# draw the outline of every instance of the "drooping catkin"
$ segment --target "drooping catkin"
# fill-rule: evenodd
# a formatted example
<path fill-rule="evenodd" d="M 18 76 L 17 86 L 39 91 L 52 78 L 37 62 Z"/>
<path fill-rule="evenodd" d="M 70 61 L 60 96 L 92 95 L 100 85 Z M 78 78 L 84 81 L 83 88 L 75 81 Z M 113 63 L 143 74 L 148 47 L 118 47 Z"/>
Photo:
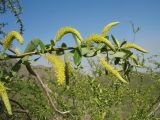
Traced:
<path fill-rule="evenodd" d="M 59 56 L 51 54 L 47 54 L 43 56 L 53 65 L 55 72 L 57 80 L 58 85 L 63 85 L 65 81 L 65 63 L 64 62 Z"/>
<path fill-rule="evenodd" d="M 73 70 L 70 62 L 68 61 L 66 62 L 65 63 L 65 71 L 66 81 L 66 85 L 70 85 L 69 84 L 70 81 L 69 81 L 71 77 L 72 75 L 73 77 Z"/>
<path fill-rule="evenodd" d="M 135 49 L 144 53 L 145 53 L 149 52 L 147 51 L 141 47 L 133 43 L 127 43 L 129 44 L 125 44 L 122 48 L 130 49 L 131 48 Z"/>
<path fill-rule="evenodd" d="M 6 90 L 6 89 L 3 83 L 0 81 L 0 95 L 2 99 L 2 101 L 3 101 L 9 115 L 12 115 L 12 111 L 11 107 L 8 96 Z"/>
<path fill-rule="evenodd" d="M 87 43 L 85 44 L 88 44 L 92 42 L 103 43 L 109 47 L 112 51 L 115 51 L 115 49 L 111 42 L 106 38 L 105 38 L 100 35 L 96 34 L 93 34 L 91 35 L 87 38 L 85 42 Z"/>
<path fill-rule="evenodd" d="M 112 66 L 103 58 L 99 56 L 98 57 L 99 59 L 101 64 L 105 67 L 106 71 L 107 70 L 115 76 L 121 81 L 125 83 L 129 83 L 124 79 L 123 79 L 119 72 Z"/>
<path fill-rule="evenodd" d="M 20 44 L 23 44 L 24 42 L 24 40 L 20 33 L 15 31 L 12 31 L 8 33 L 5 38 L 3 42 L 3 46 L 6 50 L 7 49 L 10 47 L 11 42 L 15 39 L 17 39 Z"/>
<path fill-rule="evenodd" d="M 80 41 L 81 43 L 83 39 L 84 38 L 82 38 L 80 33 L 75 29 L 71 27 L 68 26 L 68 27 L 61 28 L 57 33 L 54 39 L 54 43 L 55 43 L 61 39 L 65 34 L 71 33 L 75 35 Z"/>
<path fill-rule="evenodd" d="M 110 29 L 114 26 L 118 25 L 120 23 L 118 22 L 111 22 L 110 24 L 106 25 L 102 31 L 102 34 L 100 34 L 104 37 L 107 36 L 108 33 Z"/>

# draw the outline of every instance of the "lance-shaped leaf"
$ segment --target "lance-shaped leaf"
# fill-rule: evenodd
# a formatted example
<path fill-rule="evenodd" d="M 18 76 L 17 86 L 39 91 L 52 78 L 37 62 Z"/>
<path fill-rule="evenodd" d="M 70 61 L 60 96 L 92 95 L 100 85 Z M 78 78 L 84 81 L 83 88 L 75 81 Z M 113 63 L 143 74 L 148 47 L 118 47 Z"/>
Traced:
<path fill-rule="evenodd" d="M 113 41 L 118 48 L 120 47 L 120 44 L 118 40 L 112 35 L 111 36 Z"/>
<path fill-rule="evenodd" d="M 73 37 L 78 47 L 79 46 L 80 46 L 82 41 L 78 39 L 76 35 L 74 34 L 72 34 Z"/>
<path fill-rule="evenodd" d="M 112 55 L 112 56 L 116 58 L 117 57 L 122 58 L 127 54 L 123 52 L 116 52 L 116 53 Z"/>
<path fill-rule="evenodd" d="M 0 81 L 0 95 L 3 101 L 9 115 L 12 115 L 12 111 L 11 107 L 7 93 L 6 89 L 3 83 Z"/>
<path fill-rule="evenodd" d="M 11 44 L 14 39 L 17 39 L 20 44 L 23 44 L 24 42 L 24 40 L 20 33 L 15 31 L 12 31 L 8 33 L 5 38 L 3 42 L 3 46 L 6 50 L 7 49 L 9 48 Z"/>
<path fill-rule="evenodd" d="M 32 40 L 28 43 L 27 47 L 26 47 L 24 52 L 27 53 L 27 52 L 31 52 L 37 49 L 37 48 L 39 45 L 43 54 L 45 50 L 45 45 L 44 44 L 40 39 L 36 38 Z"/>
<path fill-rule="evenodd" d="M 20 70 L 22 62 L 22 59 L 19 60 L 19 61 L 15 63 L 13 67 L 11 69 L 11 73 L 13 76 L 17 74 L 16 73 Z"/>
<path fill-rule="evenodd" d="M 133 59 L 133 60 L 138 66 L 139 63 L 137 57 L 133 55 L 131 55 L 130 58 Z"/>
<path fill-rule="evenodd" d="M 106 25 L 102 31 L 102 35 L 103 37 L 107 36 L 108 33 L 110 29 L 114 26 L 118 25 L 120 23 L 118 22 L 111 22 L 110 24 Z"/>
<path fill-rule="evenodd" d="M 145 53 L 149 52 L 147 51 L 141 47 L 133 43 L 130 43 L 126 44 L 121 48 L 130 49 L 132 48 L 135 49 L 144 53 Z"/>
<path fill-rule="evenodd" d="M 38 46 L 40 46 L 42 54 L 43 52 L 44 54 L 45 49 L 45 45 L 44 44 L 40 39 L 36 38 L 36 39 L 31 40 L 28 44 L 24 51 L 24 53 L 32 52 L 36 50 Z M 22 58 L 22 61 L 27 61 L 29 56 L 24 56 L 26 57 Z"/>
<path fill-rule="evenodd" d="M 82 57 L 80 49 L 75 49 L 73 58 L 74 62 L 75 65 L 78 66 L 80 65 Z"/>
<path fill-rule="evenodd" d="M 111 42 L 107 39 L 101 36 L 102 35 L 95 34 L 93 34 L 87 38 L 85 42 L 87 43 L 85 44 L 88 44 L 92 42 L 101 43 L 103 43 L 111 49 L 111 50 L 115 51 L 115 49 Z"/>
<path fill-rule="evenodd" d="M 103 58 L 99 56 L 98 57 L 99 59 L 101 64 L 105 67 L 105 69 L 111 73 L 118 78 L 121 82 L 125 83 L 129 83 L 124 79 L 123 79 L 119 72 L 111 65 Z"/>
<path fill-rule="evenodd" d="M 126 44 L 127 44 L 127 41 L 125 40 L 124 39 L 120 45 L 120 47 L 121 47 Z"/>

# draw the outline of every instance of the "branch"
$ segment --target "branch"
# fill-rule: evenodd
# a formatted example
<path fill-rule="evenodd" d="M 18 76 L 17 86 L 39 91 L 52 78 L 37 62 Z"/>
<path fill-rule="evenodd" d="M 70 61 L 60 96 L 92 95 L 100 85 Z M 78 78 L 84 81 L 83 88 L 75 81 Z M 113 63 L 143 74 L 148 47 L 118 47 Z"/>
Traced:
<path fill-rule="evenodd" d="M 10 101 L 18 105 L 21 109 L 12 111 L 14 112 L 25 113 L 27 115 L 28 119 L 28 120 L 32 120 L 29 114 L 29 111 L 24 109 L 24 107 L 18 102 L 17 101 L 10 98 L 9 97 L 9 101 Z"/>
<path fill-rule="evenodd" d="M 39 83 L 45 94 L 46 95 L 49 102 L 52 107 L 53 110 L 57 113 L 61 115 L 69 114 L 71 112 L 69 111 L 64 111 L 64 112 L 57 109 L 49 93 L 48 89 L 44 83 L 43 82 L 38 73 L 31 68 L 30 64 L 25 65 L 27 66 L 27 68 L 32 75 L 33 75 L 37 78 L 37 82 Z"/>
<path fill-rule="evenodd" d="M 18 55 L 16 55 L 16 53 L 13 49 L 9 48 L 8 50 L 14 54 L 15 55 L 9 55 L 8 53 L 7 57 L 12 59 L 17 58 L 22 58 L 26 56 L 30 56 L 39 54 L 39 51 L 37 50 L 31 52 L 25 53 Z M 45 53 L 54 51 L 58 51 L 71 50 L 78 48 L 76 45 L 75 47 L 71 47 L 61 48 L 51 48 L 46 50 Z M 3 42 L 1 41 L 0 40 L 0 45 L 4 46 L 3 45 Z M 0 60 L 4 60 L 5 59 L 1 59 L 0 57 Z"/>
<path fill-rule="evenodd" d="M 36 50 L 36 51 L 25 53 L 18 55 L 9 55 L 6 57 L 13 58 L 22 58 L 26 56 L 30 56 L 39 54 L 39 51 Z M 54 51 L 58 51 L 71 50 L 78 48 L 79 47 L 67 47 L 65 48 L 53 48 L 49 49 L 46 51 L 44 52 L 46 53 Z"/>
<path fill-rule="evenodd" d="M 30 112 L 27 110 L 20 109 L 16 109 L 14 110 L 13 111 L 13 112 L 22 113 L 26 113 L 26 114 Z"/>

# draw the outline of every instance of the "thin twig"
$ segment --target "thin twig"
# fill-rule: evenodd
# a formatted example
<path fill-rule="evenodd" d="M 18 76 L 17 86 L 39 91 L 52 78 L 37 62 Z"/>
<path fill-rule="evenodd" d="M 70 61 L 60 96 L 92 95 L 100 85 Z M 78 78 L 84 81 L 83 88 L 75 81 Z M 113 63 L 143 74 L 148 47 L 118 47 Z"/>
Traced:
<path fill-rule="evenodd" d="M 29 114 L 29 111 L 24 109 L 24 107 L 18 102 L 17 101 L 10 98 L 9 99 L 10 101 L 18 105 L 18 106 L 22 109 L 18 111 L 18 110 L 12 112 L 20 112 L 21 111 L 22 113 L 22 110 L 24 114 L 25 112 L 26 116 L 27 114 L 28 120 L 32 120 Z"/>
<path fill-rule="evenodd" d="M 149 113 L 148 116 L 150 116 L 154 115 L 156 111 L 160 108 L 160 102 L 159 102 L 156 108 Z"/>
<path fill-rule="evenodd" d="M 13 112 L 22 113 L 29 113 L 29 111 L 27 110 L 20 109 L 17 109 L 13 110 Z"/>

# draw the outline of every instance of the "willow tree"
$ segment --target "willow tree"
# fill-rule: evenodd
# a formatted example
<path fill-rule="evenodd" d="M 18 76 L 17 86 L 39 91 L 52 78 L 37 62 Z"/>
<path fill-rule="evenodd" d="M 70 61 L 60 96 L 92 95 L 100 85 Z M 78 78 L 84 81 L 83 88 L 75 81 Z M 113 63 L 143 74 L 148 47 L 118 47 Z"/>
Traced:
<path fill-rule="evenodd" d="M 32 67 L 32 63 L 28 58 L 35 55 L 39 56 L 35 61 L 39 60 L 40 56 L 46 59 L 52 64 L 56 74 L 57 84 L 60 86 L 66 85 L 70 79 L 70 73 L 74 68 L 70 65 L 73 64 L 78 68 L 81 64 L 82 58 L 91 58 L 96 57 L 101 65 L 105 68 L 108 73 L 113 75 L 123 84 L 129 84 L 129 80 L 124 77 L 121 73 L 128 76 L 133 67 L 139 66 L 141 65 L 131 49 L 134 49 L 147 54 L 147 51 L 141 47 L 135 44 L 129 43 L 128 44 L 126 40 L 121 42 L 112 35 L 111 36 L 108 34 L 111 28 L 119 24 L 119 22 L 113 22 L 106 25 L 102 30 L 101 34 L 92 34 L 85 38 L 82 37 L 79 31 L 74 28 L 69 26 L 61 28 L 57 32 L 52 40 L 48 44 L 44 44 L 42 40 L 38 38 L 31 40 L 26 47 L 23 53 L 21 53 L 15 49 L 12 48 L 11 43 L 16 39 L 20 44 L 24 44 L 24 38 L 19 32 L 15 31 L 8 32 L 5 36 L 0 43 L 3 48 L 3 54 L 0 55 L 0 59 L 3 60 L 18 59 L 17 63 L 12 67 L 9 74 L 3 76 L 3 78 L 12 78 L 19 70 L 22 64 L 26 66 L 26 68 L 31 75 L 35 76 L 37 81 L 41 87 L 45 94 L 48 99 L 49 103 L 52 107 L 53 113 L 55 112 L 61 115 L 69 114 L 71 111 L 64 111 L 58 110 L 54 102 L 53 98 L 51 98 L 50 94 L 47 87 L 45 85 L 39 75 Z M 0 91 L 3 102 L 7 109 L 8 114 L 12 114 L 11 106 L 8 99 L 5 84 L 5 82 L 0 81 Z M 56 44 L 67 34 L 72 34 L 74 40 L 76 44 L 75 46 L 67 46 L 67 43 L 62 43 L 61 47 L 57 47 Z M 68 60 L 73 59 L 73 63 Z"/>

